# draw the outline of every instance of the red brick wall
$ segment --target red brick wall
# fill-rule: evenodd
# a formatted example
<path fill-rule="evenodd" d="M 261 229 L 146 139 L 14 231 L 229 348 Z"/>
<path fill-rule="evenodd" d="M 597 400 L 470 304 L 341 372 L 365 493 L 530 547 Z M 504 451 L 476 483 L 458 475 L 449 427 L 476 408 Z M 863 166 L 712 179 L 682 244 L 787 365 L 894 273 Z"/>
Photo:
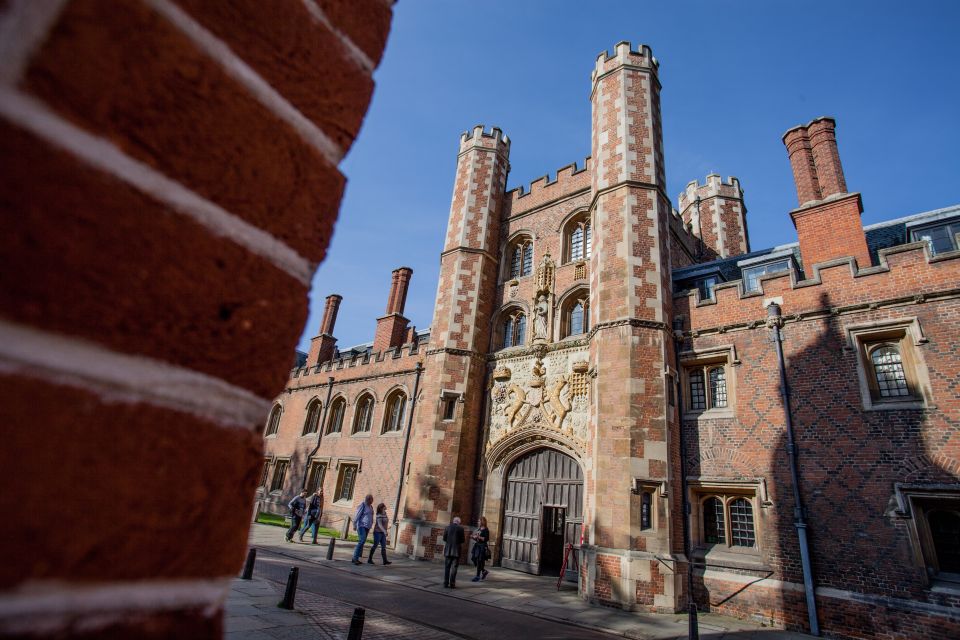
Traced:
<path fill-rule="evenodd" d="M 244 557 L 249 509 L 262 459 L 261 427 L 272 397 L 283 388 L 291 353 L 306 317 L 306 295 L 313 270 L 324 257 L 345 181 L 336 166 L 356 135 L 372 94 L 372 74 L 389 30 L 391 10 L 388 2 L 258 3 L 74 0 L 62 3 L 5 2 L 0 7 L 3 31 L 12 35 L 0 75 L 3 232 L 0 236 L 0 350 L 4 381 L 0 410 L 10 436 L 0 455 L 0 468 L 17 481 L 0 495 L 6 518 L 0 534 L 11 551 L 0 577 L 4 610 L 0 632 L 53 636 L 219 637 L 221 597 Z M 40 602 L 29 593 L 40 588 L 51 596 Z M 51 526 L 51 513 L 70 530 Z"/>

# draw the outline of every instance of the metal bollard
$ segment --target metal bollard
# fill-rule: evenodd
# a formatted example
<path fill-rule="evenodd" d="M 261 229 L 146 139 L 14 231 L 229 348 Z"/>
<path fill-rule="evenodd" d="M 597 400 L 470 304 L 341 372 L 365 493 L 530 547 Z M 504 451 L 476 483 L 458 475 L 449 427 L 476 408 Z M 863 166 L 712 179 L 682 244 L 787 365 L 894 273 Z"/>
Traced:
<path fill-rule="evenodd" d="M 362 638 L 365 616 L 365 608 L 356 607 L 350 625 L 349 631 L 347 636 L 347 640 L 361 640 Z"/>
<path fill-rule="evenodd" d="M 294 609 L 294 602 L 296 593 L 299 570 L 297 567 L 292 567 L 290 570 L 283 599 L 278 605 L 278 607 L 290 610 Z"/>
<path fill-rule="evenodd" d="M 241 579 L 247 580 L 251 580 L 253 575 L 254 566 L 256 558 L 256 548 L 249 548 L 244 567 L 242 572 Z"/>
<path fill-rule="evenodd" d="M 327 560 L 331 560 L 333 559 L 336 541 L 336 538 L 331 537 L 329 541 L 326 557 Z"/>

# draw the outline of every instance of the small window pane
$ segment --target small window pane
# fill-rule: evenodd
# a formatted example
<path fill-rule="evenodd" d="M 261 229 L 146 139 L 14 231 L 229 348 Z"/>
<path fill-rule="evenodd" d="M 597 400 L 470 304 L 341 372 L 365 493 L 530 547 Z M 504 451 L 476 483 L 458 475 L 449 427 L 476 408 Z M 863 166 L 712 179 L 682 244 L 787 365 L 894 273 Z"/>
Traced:
<path fill-rule="evenodd" d="M 456 402 L 457 401 L 456 397 L 448 397 L 443 400 L 443 420 L 448 421 L 453 420 L 455 416 Z"/>
<path fill-rule="evenodd" d="M 505 319 L 503 330 L 503 347 L 508 348 L 514 346 L 514 319 L 512 316 Z"/>
<path fill-rule="evenodd" d="M 714 497 L 710 497 L 703 502 L 704 541 L 709 544 L 725 543 L 725 532 L 724 509 L 722 501 L 718 498 Z"/>
<path fill-rule="evenodd" d="M 589 259 L 592 254 L 592 237 L 591 226 L 589 222 L 587 222 L 584 227 L 585 231 L 585 253 L 584 251 L 585 258 Z"/>
<path fill-rule="evenodd" d="M 751 502 L 744 498 L 737 498 L 730 503 L 730 513 L 732 546 L 747 547 L 751 547 L 755 546 L 755 539 L 753 515 Z"/>
<path fill-rule="evenodd" d="M 515 340 L 513 345 L 520 346 L 525 344 L 526 324 L 526 319 L 524 314 L 519 314 L 516 318 Z"/>
<path fill-rule="evenodd" d="M 533 250 L 532 244 L 528 243 L 522 246 L 522 264 L 521 275 L 524 276 L 528 275 L 532 272 Z"/>
<path fill-rule="evenodd" d="M 277 406 L 272 410 L 269 418 L 267 430 L 265 435 L 269 436 L 277 433 L 279 428 L 279 423 L 282 411 L 281 407 Z"/>
<path fill-rule="evenodd" d="M 282 490 L 284 483 L 285 477 L 289 463 L 287 460 L 276 461 L 272 482 L 270 489 L 272 491 L 277 491 Z"/>
<path fill-rule="evenodd" d="M 905 397 L 910 395 L 900 354 L 894 346 L 884 346 L 874 350 L 871 355 L 878 387 L 879 395 L 884 398 Z"/>
<path fill-rule="evenodd" d="M 389 406 L 388 417 L 385 431 L 400 431 L 403 426 L 403 420 L 405 412 L 405 407 L 406 399 L 405 395 L 398 393 L 392 399 Z"/>
<path fill-rule="evenodd" d="M 308 435 L 316 433 L 318 429 L 318 424 L 321 411 L 321 403 L 315 400 L 311 402 L 308 408 L 306 420 L 305 421 L 302 435 Z"/>
<path fill-rule="evenodd" d="M 515 278 L 519 277 L 521 273 L 522 257 L 522 245 L 517 245 L 514 249 L 511 262 L 511 277 Z"/>
<path fill-rule="evenodd" d="M 577 302 L 572 309 L 570 315 L 570 335 L 578 335 L 584 333 L 584 308 L 582 302 Z"/>
<path fill-rule="evenodd" d="M 723 367 L 715 367 L 709 371 L 711 406 L 713 408 L 727 407 L 727 391 L 725 377 L 725 371 Z"/>
<path fill-rule="evenodd" d="M 570 254 L 570 260 L 579 260 L 583 259 L 583 253 L 584 231 L 583 226 L 577 225 L 574 229 L 571 235 L 570 246 L 571 247 Z"/>
<path fill-rule="evenodd" d="M 651 528 L 651 514 L 652 500 L 650 491 L 643 491 L 641 495 L 640 528 L 643 530 Z"/>
<path fill-rule="evenodd" d="M 960 513 L 952 510 L 931 510 L 927 515 L 929 527 L 940 572 L 960 573 Z"/>
<path fill-rule="evenodd" d="M 352 465 L 344 466 L 341 478 L 341 486 L 337 498 L 339 500 L 348 500 L 352 499 L 356 474 L 356 467 Z"/>
<path fill-rule="evenodd" d="M 704 410 L 706 406 L 704 375 L 702 370 L 695 370 L 690 372 L 689 379 L 690 385 L 690 406 L 692 410 Z"/>

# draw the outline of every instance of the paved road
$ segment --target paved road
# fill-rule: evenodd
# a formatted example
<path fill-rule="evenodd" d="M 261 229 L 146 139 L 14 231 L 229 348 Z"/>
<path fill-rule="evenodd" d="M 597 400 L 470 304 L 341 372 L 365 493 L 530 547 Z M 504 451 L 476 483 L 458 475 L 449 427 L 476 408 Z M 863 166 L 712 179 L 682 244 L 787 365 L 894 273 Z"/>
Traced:
<path fill-rule="evenodd" d="M 572 639 L 595 640 L 611 640 L 615 635 L 546 620 L 537 617 L 427 591 L 389 584 L 382 581 L 306 562 L 296 561 L 262 548 L 257 558 L 256 571 L 257 576 L 277 582 L 285 582 L 291 565 L 300 567 L 299 592 L 305 592 L 304 609 L 309 605 L 309 592 L 401 618 L 464 638 L 479 640 L 503 640 L 514 638 L 567 640 Z"/>

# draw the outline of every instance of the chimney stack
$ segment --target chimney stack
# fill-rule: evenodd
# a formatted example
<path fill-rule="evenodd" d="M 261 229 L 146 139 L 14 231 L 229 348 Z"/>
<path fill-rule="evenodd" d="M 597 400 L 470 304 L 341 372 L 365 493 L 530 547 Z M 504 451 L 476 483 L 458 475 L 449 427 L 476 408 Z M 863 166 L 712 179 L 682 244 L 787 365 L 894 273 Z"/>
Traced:
<path fill-rule="evenodd" d="M 338 312 L 343 297 L 337 294 L 327 296 L 321 323 L 320 334 L 312 339 L 307 361 L 307 366 L 313 366 L 332 359 L 335 351 L 336 338 L 332 337 Z"/>
<path fill-rule="evenodd" d="M 403 316 L 408 288 L 413 269 L 404 266 L 393 271 L 390 291 L 386 308 L 386 315 L 378 319 L 373 348 L 373 352 L 380 352 L 393 347 L 400 347 L 404 342 L 407 332 L 408 319 Z"/>
<path fill-rule="evenodd" d="M 801 256 L 806 276 L 811 278 L 813 265 L 837 258 L 854 257 L 861 268 L 870 266 L 871 262 L 861 221 L 862 203 L 859 193 L 848 193 L 839 156 L 835 134 L 836 121 L 832 118 L 822 117 L 788 130 L 783 137 L 793 171 L 800 207 L 790 213 L 798 233 Z"/>

